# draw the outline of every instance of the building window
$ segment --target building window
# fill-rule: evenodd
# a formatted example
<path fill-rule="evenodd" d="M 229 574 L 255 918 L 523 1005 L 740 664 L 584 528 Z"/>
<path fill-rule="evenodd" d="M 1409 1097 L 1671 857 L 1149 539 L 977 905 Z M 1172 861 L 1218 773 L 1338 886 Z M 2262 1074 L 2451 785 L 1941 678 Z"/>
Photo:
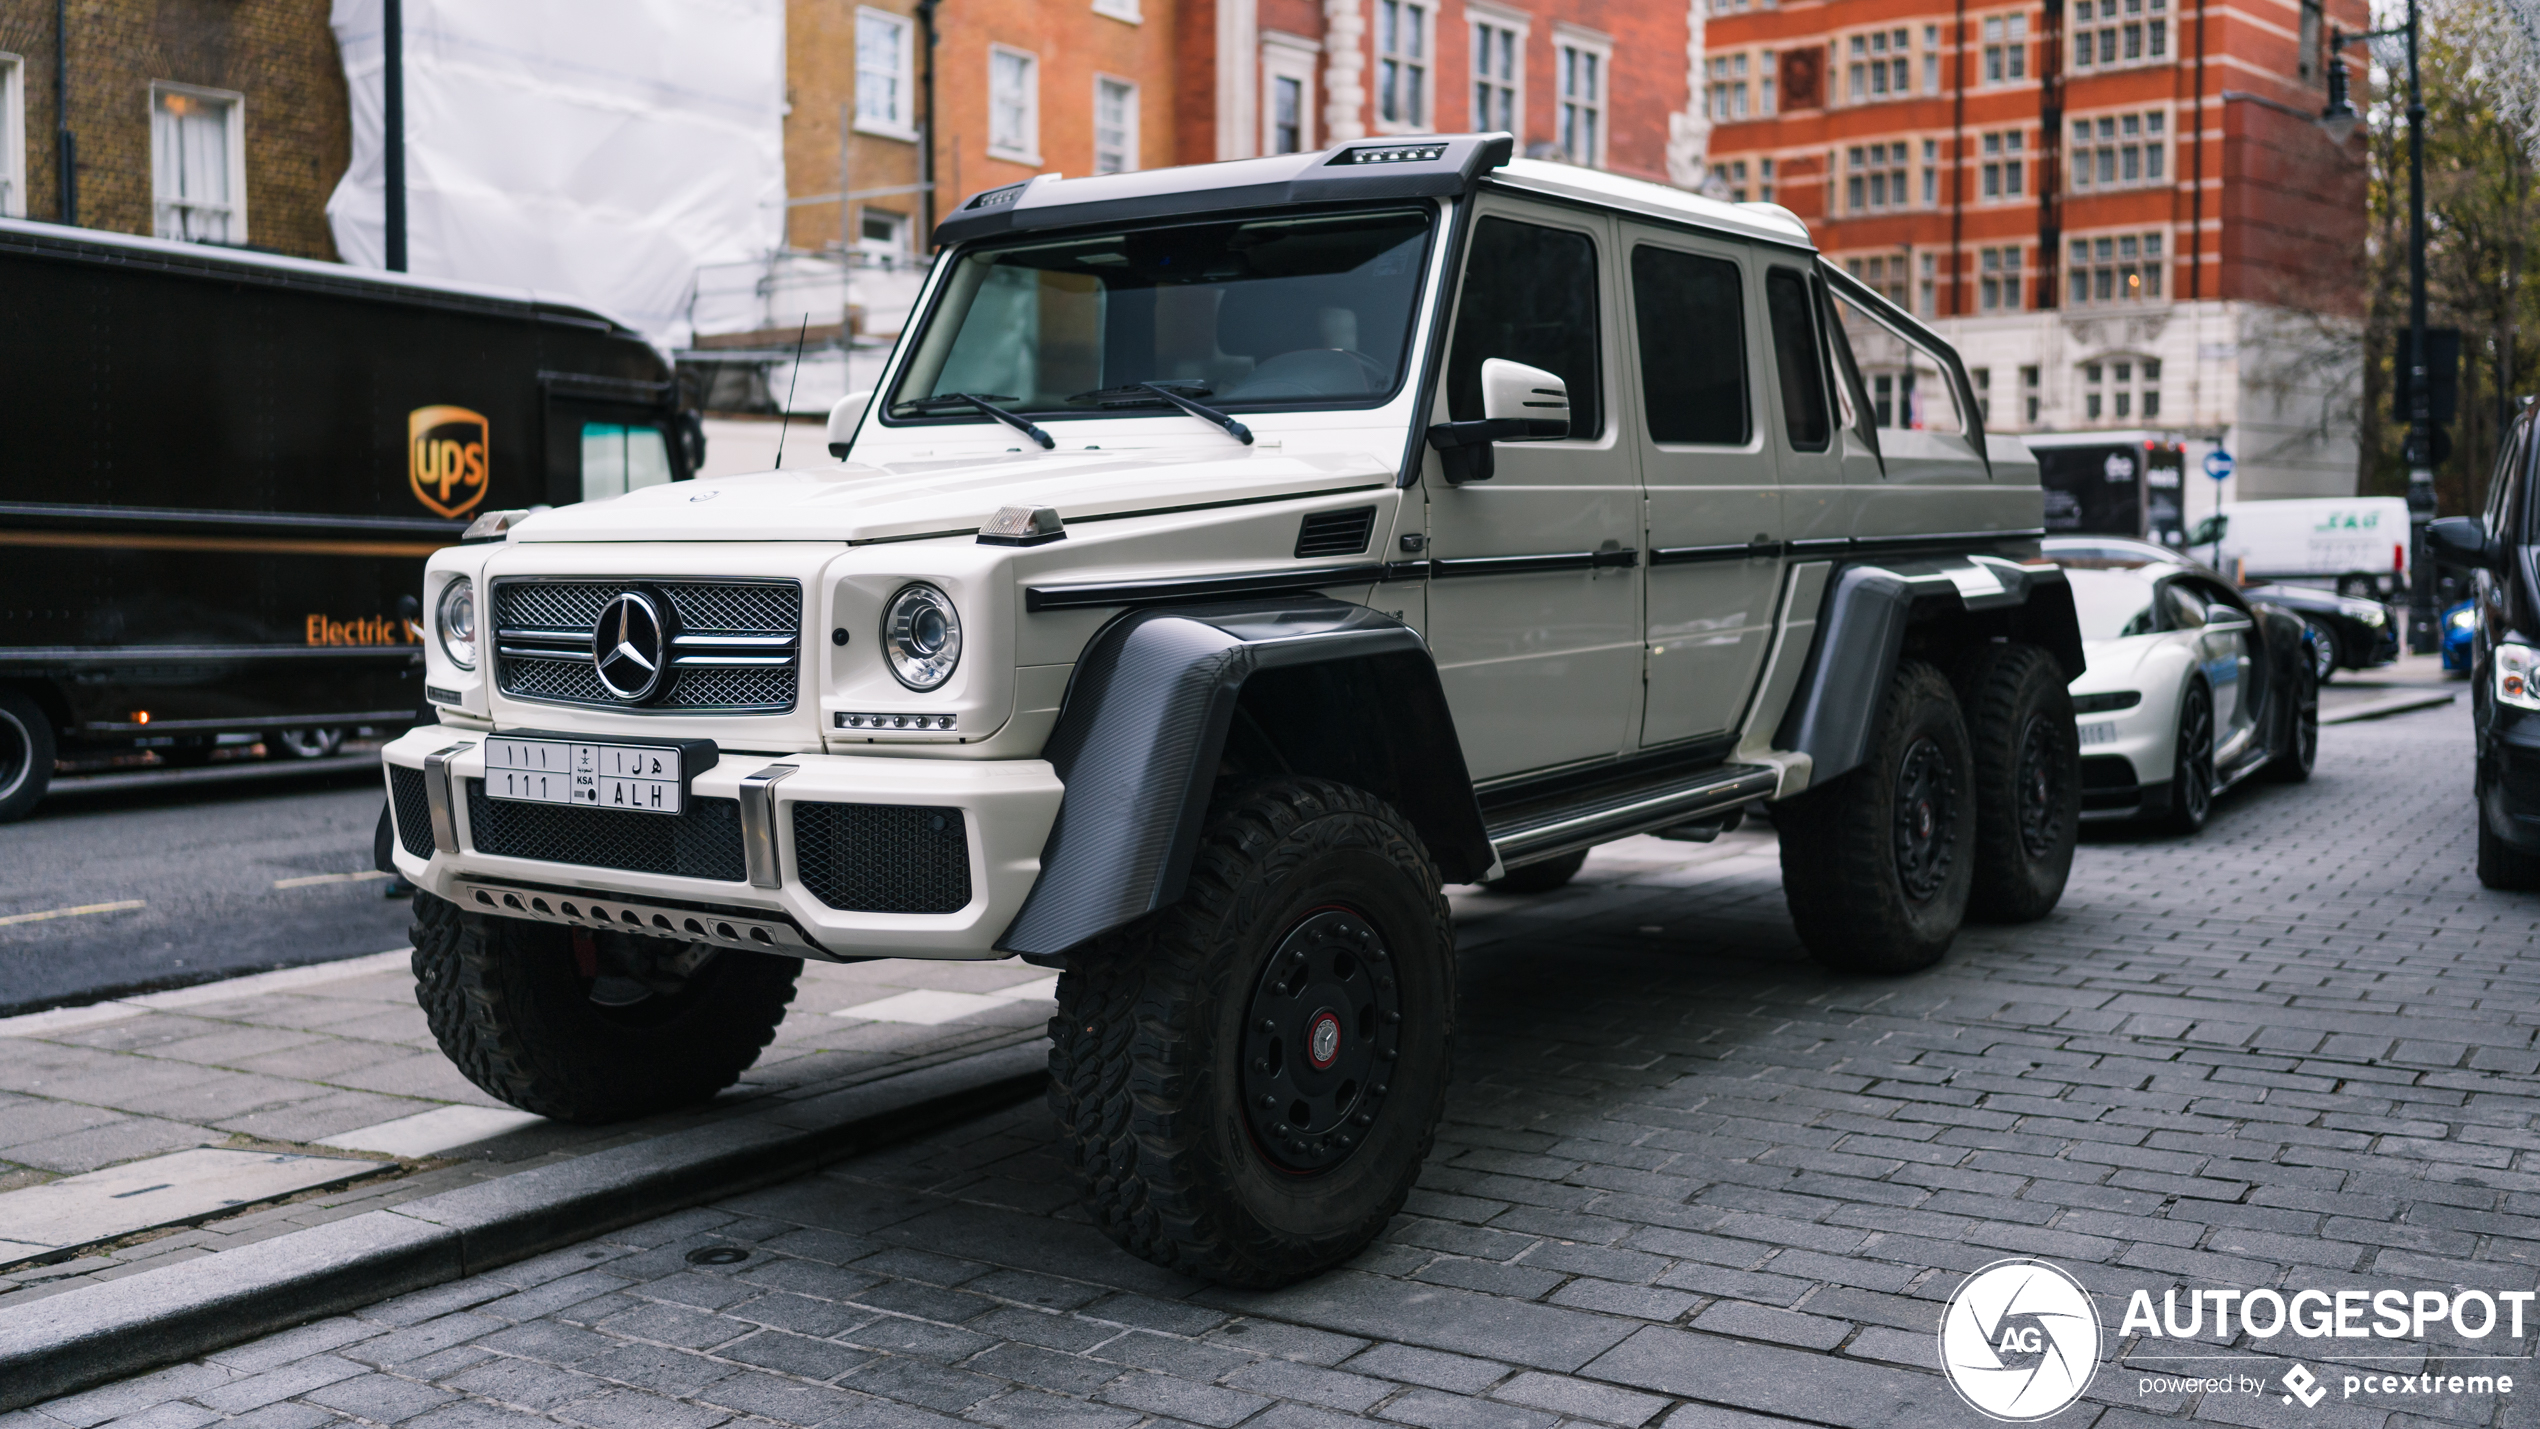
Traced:
<path fill-rule="evenodd" d="M 2038 423 L 2041 409 L 2040 382 L 2040 367 L 2033 365 L 2024 365 L 2019 370 L 2026 425 L 2034 426 Z"/>
<path fill-rule="evenodd" d="M 1318 45 L 1313 41 L 1283 34 L 1264 35 L 1262 51 L 1263 81 L 1262 92 L 1262 153 L 1271 154 L 1301 152 L 1314 147 L 1313 114 Z"/>
<path fill-rule="evenodd" d="M 2318 82 L 2321 78 L 2323 5 L 2320 0 L 2302 0 L 2299 17 L 2297 74 L 2305 84 Z"/>
<path fill-rule="evenodd" d="M 1770 117 L 1777 112 L 1777 62 L 1774 50 L 1767 49 L 1757 52 L 1758 94 L 1757 114 Z"/>
<path fill-rule="evenodd" d="M 19 55 L 0 53 L 0 217 L 23 217 L 26 212 L 26 144 L 24 118 L 24 62 Z"/>
<path fill-rule="evenodd" d="M 1926 252 L 1918 255 L 1919 271 L 1917 280 L 1915 312 L 1920 316 L 1928 318 L 1936 316 L 1936 254 Z"/>
<path fill-rule="evenodd" d="M 1776 202 L 1775 194 L 1776 162 L 1773 158 L 1768 157 L 1760 160 L 1759 167 L 1760 182 L 1758 200 L 1767 203 Z"/>
<path fill-rule="evenodd" d="M 2070 163 L 2072 187 L 2077 192 L 2166 183 L 2166 123 L 2163 111 L 2148 111 L 2077 119 L 2072 123 L 2072 157 Z"/>
<path fill-rule="evenodd" d="M 1139 90 L 1135 83 L 1100 75 L 1095 82 L 1093 173 L 1100 174 L 1122 173 L 1138 169 L 1139 121 Z"/>
<path fill-rule="evenodd" d="M 909 236 L 912 227 L 908 215 L 864 206 L 859 212 L 856 248 L 858 255 L 870 266 L 889 269 L 904 265 L 910 258 Z"/>
<path fill-rule="evenodd" d="M 2160 393 L 2161 361 L 2151 358 L 2117 357 L 2081 364 L 2080 373 L 2085 420 L 2124 423 L 2157 418 L 2161 412 Z"/>
<path fill-rule="evenodd" d="M 1427 94 L 1430 7 L 1416 0 L 1377 0 L 1377 118 L 1382 125 L 1398 129 L 1423 129 L 1427 123 Z"/>
<path fill-rule="evenodd" d="M 1706 113 L 1715 121 L 1742 120 L 1750 116 L 1749 55 L 1744 52 L 1714 55 L 1707 62 L 1707 69 L 1712 81 L 1706 88 Z M 1765 78 L 1760 84 L 1766 102 L 1753 111 L 1758 114 L 1769 112 L 1771 81 Z"/>
<path fill-rule="evenodd" d="M 855 126 L 859 131 L 877 133 L 889 137 L 914 140 L 912 92 L 912 27 L 905 17 L 861 8 L 856 17 L 856 67 Z"/>
<path fill-rule="evenodd" d="M 1846 206 L 1851 211 L 1881 211 L 1910 205 L 1908 145 L 1903 141 L 1849 147 L 1847 151 Z"/>
<path fill-rule="evenodd" d="M 2028 48 L 2028 16 L 2024 13 L 1986 17 L 1982 23 L 1982 73 L 1985 84 L 2021 83 L 2026 77 Z"/>
<path fill-rule="evenodd" d="M 1900 308 L 1908 308 L 1909 263 L 1906 255 L 1900 253 L 1895 255 L 1882 254 L 1845 260 L 1845 266 L 1854 276 Z M 1879 425 L 1890 425 L 1883 418 Z"/>
<path fill-rule="evenodd" d="M 1970 378 L 1975 391 L 1980 418 L 1988 423 L 1991 419 L 1990 398 L 1990 368 L 1978 367 L 1970 370 Z"/>
<path fill-rule="evenodd" d="M 1846 72 L 1849 101 L 1859 103 L 1912 95 L 1911 31 L 1903 27 L 1849 36 L 1849 60 Z M 1937 66 L 1936 62 L 1927 68 L 1933 92 L 1937 92 Z M 1928 27 L 1930 44 L 1937 46 L 1937 27 Z"/>
<path fill-rule="evenodd" d="M 1936 207 L 1938 202 L 1937 185 L 1939 174 L 1937 141 L 1927 139 L 1922 142 L 1921 201 L 1924 207 Z"/>
<path fill-rule="evenodd" d="M 2153 62 L 2166 62 L 2168 53 L 2167 0 L 2074 0 L 2071 69 L 2098 69 Z"/>
<path fill-rule="evenodd" d="M 246 243 L 243 100 L 239 95 L 153 83 L 151 90 L 155 235 L 163 238 L 233 244 Z"/>
<path fill-rule="evenodd" d="M 1563 156 L 1574 164 L 1600 168 L 1604 158 L 1605 129 L 1603 122 L 1605 105 L 1607 52 L 1601 45 L 1593 46 L 1583 41 L 1565 37 L 1558 47 L 1559 111 L 1559 142 Z"/>
<path fill-rule="evenodd" d="M 1979 306 L 1983 312 L 2016 311 L 2024 307 L 2022 279 L 2022 249 L 2017 246 L 1981 249 L 1979 256 Z"/>
<path fill-rule="evenodd" d="M 2024 133 L 2016 130 L 1986 133 L 1981 136 L 1982 161 L 1979 173 L 1981 198 L 1986 201 L 2016 200 L 2023 197 L 2025 186 Z"/>
<path fill-rule="evenodd" d="M 2163 285 L 2163 236 L 2159 233 L 2112 235 L 2072 239 L 2069 248 L 2068 297 L 2070 306 L 2104 305 L 2160 299 Z"/>
<path fill-rule="evenodd" d="M 1924 94 L 1937 95 L 1940 91 L 1940 52 L 1939 27 L 1935 25 L 1925 25 L 1923 31 L 1922 79 Z"/>
<path fill-rule="evenodd" d="M 1031 54 L 993 46 L 989 55 L 989 155 L 1032 165 L 1039 165 L 1038 138 L 1037 58 Z"/>
<path fill-rule="evenodd" d="M 1517 132 L 1522 125 L 1523 113 L 1521 97 L 1525 31 L 1505 21 L 1493 18 L 1475 20 L 1473 31 L 1474 109 L 1473 124 L 1476 129 Z"/>

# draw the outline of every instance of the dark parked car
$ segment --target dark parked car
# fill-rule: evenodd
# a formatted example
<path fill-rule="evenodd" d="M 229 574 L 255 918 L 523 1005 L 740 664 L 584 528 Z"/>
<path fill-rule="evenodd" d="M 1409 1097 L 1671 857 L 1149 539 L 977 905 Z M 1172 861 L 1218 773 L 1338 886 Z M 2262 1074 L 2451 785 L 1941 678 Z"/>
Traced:
<path fill-rule="evenodd" d="M 2429 527 L 2429 541 L 2438 559 L 2474 571 L 2471 680 L 2475 759 L 2474 785 L 2479 811 L 2476 869 L 2482 885 L 2499 890 L 2540 890 L 2540 687 L 2540 588 L 2536 588 L 2532 482 L 2534 459 L 2540 452 L 2540 418 L 2527 400 L 2502 442 L 2484 516 L 2440 518 Z"/>
<path fill-rule="evenodd" d="M 2400 654 L 2399 625 L 2390 607 L 2381 601 L 2302 586 L 2269 584 L 2244 588 L 2245 597 L 2293 612 L 2312 631 L 2312 655 L 2316 678 L 2325 684 L 2337 668 L 2360 670 L 2394 662 Z M 2168 562 L 2197 570 L 2220 580 L 2221 576 L 2179 550 L 2137 539 L 2103 536 L 2049 537 L 2041 544 L 2046 555 L 2060 559 L 2106 559 Z"/>

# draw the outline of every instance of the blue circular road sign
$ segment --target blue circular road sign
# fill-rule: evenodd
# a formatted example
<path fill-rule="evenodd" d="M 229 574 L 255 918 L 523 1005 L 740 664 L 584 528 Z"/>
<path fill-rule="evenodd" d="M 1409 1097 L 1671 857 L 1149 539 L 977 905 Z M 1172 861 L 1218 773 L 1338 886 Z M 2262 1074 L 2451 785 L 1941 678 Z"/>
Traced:
<path fill-rule="evenodd" d="M 2226 451 L 2218 448 L 2203 457 L 2203 470 L 2211 478 L 2219 482 L 2229 477 L 2234 469 L 2234 458 Z"/>

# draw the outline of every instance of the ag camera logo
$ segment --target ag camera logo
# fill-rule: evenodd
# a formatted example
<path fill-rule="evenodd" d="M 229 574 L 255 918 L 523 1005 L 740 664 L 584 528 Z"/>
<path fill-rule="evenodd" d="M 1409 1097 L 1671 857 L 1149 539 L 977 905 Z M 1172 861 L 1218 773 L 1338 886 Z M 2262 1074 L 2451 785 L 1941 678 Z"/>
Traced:
<path fill-rule="evenodd" d="M 2053 1416 L 2074 1402 L 2085 1391 L 2097 1368 L 2101 1338 L 2100 1324 L 2088 1294 L 2070 1274 L 2043 1261 L 2015 1258 L 1992 1263 L 1971 1274 L 1947 1303 L 1939 1333 L 1940 1360 L 1948 1382 L 1968 1405 L 1989 1418 L 2007 1422 L 2029 1422 Z"/>

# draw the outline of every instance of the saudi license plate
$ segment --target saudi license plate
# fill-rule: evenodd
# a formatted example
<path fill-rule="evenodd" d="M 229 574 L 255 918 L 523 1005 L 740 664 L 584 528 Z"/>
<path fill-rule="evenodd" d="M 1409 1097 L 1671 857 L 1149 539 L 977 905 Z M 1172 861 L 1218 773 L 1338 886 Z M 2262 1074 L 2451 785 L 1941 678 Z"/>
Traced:
<path fill-rule="evenodd" d="M 484 743 L 486 794 L 495 799 L 676 815 L 683 811 L 685 785 L 681 750 L 674 747 L 493 738 Z"/>
<path fill-rule="evenodd" d="M 2082 724 L 2077 727 L 2078 743 L 2084 747 L 2115 743 L 2118 737 L 2115 723 Z"/>

